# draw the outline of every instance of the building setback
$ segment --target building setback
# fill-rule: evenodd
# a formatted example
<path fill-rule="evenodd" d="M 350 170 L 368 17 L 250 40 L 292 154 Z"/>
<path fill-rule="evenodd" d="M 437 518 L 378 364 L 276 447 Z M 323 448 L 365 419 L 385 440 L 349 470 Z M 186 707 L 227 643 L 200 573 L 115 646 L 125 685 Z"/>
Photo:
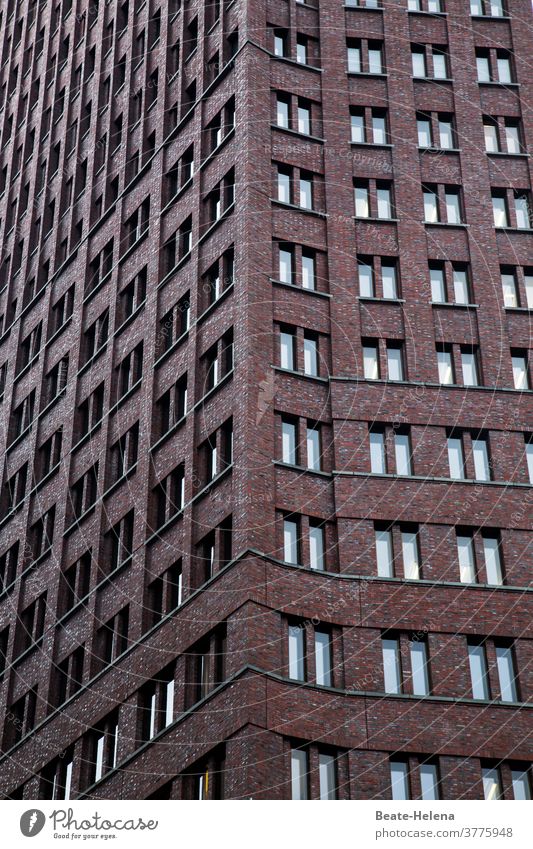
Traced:
<path fill-rule="evenodd" d="M 5 0 L 0 11 L 0 448 L 4 457 L 0 504 L 0 790 L 5 798 L 255 798 L 529 798 L 531 794 L 533 665 L 531 528 L 533 499 L 531 164 L 533 81 L 529 0 L 307 0 L 188 0 Z"/>

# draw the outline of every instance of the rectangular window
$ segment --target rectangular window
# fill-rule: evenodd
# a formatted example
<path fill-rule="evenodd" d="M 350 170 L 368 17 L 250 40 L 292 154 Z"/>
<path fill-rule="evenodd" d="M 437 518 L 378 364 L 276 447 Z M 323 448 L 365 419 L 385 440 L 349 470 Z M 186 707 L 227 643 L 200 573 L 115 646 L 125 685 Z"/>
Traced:
<path fill-rule="evenodd" d="M 387 364 L 388 380 L 393 381 L 400 381 L 404 379 L 403 370 L 403 360 L 401 347 L 387 344 L 386 350 L 387 360 Z"/>
<path fill-rule="evenodd" d="M 468 642 L 468 654 L 471 680 L 472 696 L 475 699 L 489 699 L 489 684 L 487 662 L 485 648 L 484 644 L 472 643 Z"/>
<path fill-rule="evenodd" d="M 498 537 L 483 536 L 483 548 L 487 583 L 490 585 L 502 585 L 503 581 L 503 572 L 500 551 L 500 543 Z"/>
<path fill-rule="evenodd" d="M 293 800 L 308 800 L 308 776 L 309 772 L 308 761 L 308 754 L 305 750 L 293 749 L 291 752 L 291 788 Z"/>
<path fill-rule="evenodd" d="M 384 682 L 384 690 L 388 693 L 401 693 L 402 689 L 401 682 L 401 672 L 400 659 L 399 640 L 396 638 L 388 638 L 382 637 L 382 651 Z"/>
<path fill-rule="evenodd" d="M 516 674 L 514 662 L 513 650 L 512 646 L 500 645 L 495 645 L 501 702 L 516 702 L 518 698 L 516 682 Z"/>
<path fill-rule="evenodd" d="M 462 535 L 458 534 L 456 539 L 457 543 L 460 578 L 461 583 L 475 583 L 477 582 L 473 539 L 471 535 Z"/>
<path fill-rule="evenodd" d="M 279 280 L 284 283 L 293 284 L 293 252 L 292 248 L 280 246 L 279 249 Z"/>
<path fill-rule="evenodd" d="M 316 290 L 316 262 L 314 253 L 302 251 L 302 288 L 310 290 Z"/>
<path fill-rule="evenodd" d="M 418 533 L 415 531 L 401 531 L 401 538 L 402 552 L 404 575 L 405 579 L 415 580 L 420 578 L 420 562 L 418 542 Z"/>
<path fill-rule="evenodd" d="M 316 339 L 308 336 L 304 336 L 304 373 L 309 376 L 318 376 L 318 343 Z"/>
<path fill-rule="evenodd" d="M 428 654 L 427 643 L 425 640 L 418 640 L 414 639 L 410 641 L 410 656 L 413 694 L 419 696 L 425 696 L 429 694 Z"/>
<path fill-rule="evenodd" d="M 332 665 L 331 638 L 328 632 L 316 630 L 315 633 L 315 661 L 316 683 L 325 686 L 332 686 Z"/>
<path fill-rule="evenodd" d="M 321 464 L 320 429 L 308 426 L 306 430 L 307 467 L 308 468 L 316 471 L 321 469 Z"/>
<path fill-rule="evenodd" d="M 336 781 L 336 770 L 335 757 L 329 754 L 319 753 L 319 784 L 320 800 L 329 800 L 337 798 Z"/>
<path fill-rule="evenodd" d="M 498 767 L 482 767 L 482 777 L 484 796 L 485 800 L 489 800 L 489 801 L 502 799 L 502 789 L 500 772 Z"/>
<path fill-rule="evenodd" d="M 288 463 L 295 466 L 297 462 L 297 447 L 296 438 L 297 430 L 295 422 L 284 420 L 286 421 L 282 421 L 282 458 L 283 462 Z"/>
<path fill-rule="evenodd" d="M 392 534 L 390 530 L 375 530 L 375 541 L 377 565 L 377 572 L 379 577 L 383 577 L 390 578 L 394 577 L 392 538 Z"/>
<path fill-rule="evenodd" d="M 439 382 L 444 385 L 450 385 L 454 383 L 453 362 L 451 350 L 439 350 L 437 353 L 437 358 Z"/>
<path fill-rule="evenodd" d="M 533 440 L 525 443 L 525 447 L 526 461 L 530 483 L 533 484 Z"/>
<path fill-rule="evenodd" d="M 475 475 L 475 480 L 486 481 L 491 479 L 489 455 L 487 440 L 482 438 L 472 438 L 472 446 Z"/>
<path fill-rule="evenodd" d="M 374 297 L 375 293 L 374 286 L 374 273 L 372 264 L 359 259 L 358 264 L 359 291 L 361 297 Z"/>
<path fill-rule="evenodd" d="M 516 279 L 514 272 L 501 272 L 501 280 L 504 302 L 504 307 L 514 308 L 518 307 L 518 299 Z"/>
<path fill-rule="evenodd" d="M 446 291 L 444 279 L 444 268 L 434 266 L 430 268 L 430 275 L 431 295 L 433 303 L 442 303 L 446 302 Z"/>
<path fill-rule="evenodd" d="M 289 129 L 289 100 L 283 97 L 278 96 L 277 100 L 277 104 L 276 115 L 277 125 L 284 128 Z"/>
<path fill-rule="evenodd" d="M 419 771 L 421 791 L 421 798 L 424 800 L 439 800 L 439 782 L 438 769 L 436 764 L 428 763 L 422 763 L 420 766 Z"/>
<path fill-rule="evenodd" d="M 385 434 L 381 431 L 370 431 L 369 435 L 370 445 L 370 456 L 371 472 L 378 474 L 386 474 Z"/>
<path fill-rule="evenodd" d="M 378 350 L 377 345 L 363 345 L 363 358 L 364 376 L 366 379 L 373 380 L 379 379 L 379 367 Z"/>
<path fill-rule="evenodd" d="M 531 800 L 531 786 L 529 772 L 529 768 L 524 769 L 511 769 L 511 780 L 513 792 L 513 796 L 515 800 Z"/>
<path fill-rule="evenodd" d="M 514 388 L 520 390 L 529 388 L 529 384 L 527 364 L 527 357 L 521 354 L 512 354 L 511 358 L 514 384 Z"/>
<path fill-rule="evenodd" d="M 401 475 L 410 476 L 412 473 L 411 458 L 410 441 L 409 434 L 395 433 L 394 442 L 396 469 L 396 474 Z"/>
<path fill-rule="evenodd" d="M 284 331 L 281 331 L 280 336 L 280 362 L 281 368 L 292 370 L 295 370 L 295 358 L 294 354 L 295 342 L 295 337 L 293 333 Z"/>
<path fill-rule="evenodd" d="M 354 190 L 355 206 L 355 213 L 356 217 L 366 218 L 370 217 L 369 196 L 368 188 L 365 186 L 355 186 Z"/>
<path fill-rule="evenodd" d="M 461 348 L 461 365 L 463 384 L 465 387 L 477 386 L 479 382 L 478 380 L 477 359 L 475 351 Z"/>
<path fill-rule="evenodd" d="M 310 524 L 309 531 L 310 566 L 311 569 L 322 571 L 325 569 L 325 557 L 324 534 L 323 526 Z"/>
<path fill-rule="evenodd" d="M 297 522 L 293 520 L 285 519 L 283 527 L 284 537 L 284 560 L 289 563 L 296 565 L 299 563 L 299 527 Z"/>
<path fill-rule="evenodd" d="M 406 762 L 402 761 L 391 761 L 390 764 L 391 786 L 392 800 L 408 800 L 410 797 L 409 787 L 408 766 Z"/>
<path fill-rule="evenodd" d="M 302 681 L 305 681 L 305 630 L 303 626 L 293 625 L 289 627 L 288 645 L 289 667 L 289 679 Z"/>
<path fill-rule="evenodd" d="M 465 473 L 463 447 L 463 445 L 461 437 L 449 437 L 447 440 L 447 446 L 450 477 L 453 479 L 465 479 Z"/>
<path fill-rule="evenodd" d="M 383 298 L 388 299 L 396 299 L 398 295 L 396 264 L 386 264 L 382 262 L 381 268 L 382 272 L 382 278 Z"/>

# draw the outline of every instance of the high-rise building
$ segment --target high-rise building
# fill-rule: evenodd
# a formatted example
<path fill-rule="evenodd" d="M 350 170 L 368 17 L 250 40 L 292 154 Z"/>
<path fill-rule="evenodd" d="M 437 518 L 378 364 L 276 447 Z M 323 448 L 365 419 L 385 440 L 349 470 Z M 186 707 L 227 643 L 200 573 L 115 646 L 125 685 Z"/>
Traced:
<path fill-rule="evenodd" d="M 322 798 L 529 798 L 531 794 L 533 666 L 532 594 L 533 424 L 531 345 L 533 278 L 531 187 L 532 20 L 529 0 L 188 0 L 5 0 L 0 11 L 0 361 L 2 481 L 0 508 L 0 789 L 5 798 Z"/>

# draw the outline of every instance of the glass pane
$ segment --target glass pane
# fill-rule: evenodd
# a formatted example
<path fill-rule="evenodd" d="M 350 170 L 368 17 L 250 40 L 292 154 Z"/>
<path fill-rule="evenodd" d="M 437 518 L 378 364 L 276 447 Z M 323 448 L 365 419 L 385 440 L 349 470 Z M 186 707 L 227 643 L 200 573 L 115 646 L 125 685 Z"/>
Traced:
<path fill-rule="evenodd" d="M 363 346 L 364 377 L 367 379 L 379 379 L 379 374 L 377 348 L 373 346 Z"/>
<path fill-rule="evenodd" d="M 431 125 L 429 120 L 419 119 L 417 122 L 418 140 L 418 144 L 420 147 L 429 148 L 431 147 Z"/>
<path fill-rule="evenodd" d="M 284 520 L 284 560 L 289 563 L 296 564 L 298 563 L 298 527 L 296 522 L 288 520 Z"/>
<path fill-rule="evenodd" d="M 504 83 L 508 83 L 512 81 L 511 77 L 511 73 L 510 60 L 507 58 L 498 58 L 497 61 L 498 74 L 498 78 L 499 82 Z"/>
<path fill-rule="evenodd" d="M 284 332 L 280 332 L 280 357 L 281 367 L 284 368 L 294 370 L 294 338 L 292 334 Z"/>
<path fill-rule="evenodd" d="M 514 383 L 515 389 L 526 389 L 528 383 L 527 378 L 526 361 L 524 357 L 518 356 L 512 356 L 512 364 Z"/>
<path fill-rule="evenodd" d="M 531 788 L 528 770 L 511 770 L 511 776 L 514 799 L 517 800 L 531 800 Z"/>
<path fill-rule="evenodd" d="M 420 764 L 420 771 L 421 796 L 423 800 L 439 800 L 438 781 L 438 773 L 437 766 L 433 764 Z"/>
<path fill-rule="evenodd" d="M 305 653 L 304 642 L 304 629 L 297 625 L 289 627 L 288 643 L 289 659 L 289 679 L 305 681 L 304 655 Z"/>
<path fill-rule="evenodd" d="M 508 224 L 506 204 L 504 197 L 492 197 L 494 227 L 506 227 Z"/>
<path fill-rule="evenodd" d="M 279 253 L 279 273 L 281 282 L 292 283 L 292 251 L 280 248 Z"/>
<path fill-rule="evenodd" d="M 372 115 L 372 124 L 373 142 L 376 144 L 387 144 L 386 129 L 385 118 L 381 116 Z"/>
<path fill-rule="evenodd" d="M 369 213 L 368 190 L 364 187 L 356 187 L 354 191 L 355 197 L 355 215 L 361 217 L 369 217 Z"/>
<path fill-rule="evenodd" d="M 438 203 L 436 194 L 432 192 L 424 192 L 424 216 L 426 222 L 434 223 L 438 221 Z"/>
<path fill-rule="evenodd" d="M 453 384 L 453 373 L 452 356 L 450 352 L 446 351 L 438 351 L 437 354 L 438 366 L 439 382 L 442 384 Z"/>
<path fill-rule="evenodd" d="M 303 134 L 309 135 L 311 131 L 310 110 L 304 107 L 298 107 L 298 131 Z"/>
<path fill-rule="evenodd" d="M 401 688 L 399 653 L 398 639 L 392 639 L 382 638 L 382 649 L 384 680 L 384 688 L 386 693 L 401 693 Z"/>
<path fill-rule="evenodd" d="M 321 466 L 320 457 L 320 433 L 318 429 L 314 428 L 307 428 L 306 442 L 307 444 L 307 465 L 309 469 L 316 470 L 320 470 Z"/>
<path fill-rule="evenodd" d="M 437 268 L 432 268 L 430 271 L 430 277 L 432 301 L 436 303 L 443 303 L 446 301 L 446 297 L 444 281 L 444 273 L 443 269 Z"/>
<path fill-rule="evenodd" d="M 478 81 L 482 82 L 486 82 L 490 81 L 490 69 L 488 57 L 476 57 L 476 61 L 477 73 Z"/>
<path fill-rule="evenodd" d="M 307 786 L 308 782 L 308 759 L 307 752 L 300 750 L 292 750 L 291 755 L 291 778 L 292 800 L 306 800 L 308 796 Z"/>
<path fill-rule="evenodd" d="M 332 686 L 331 663 L 331 655 L 330 636 L 327 632 L 315 631 L 315 655 L 316 677 L 316 684 L 327 686 Z"/>
<path fill-rule="evenodd" d="M 518 126 L 512 125 L 505 125 L 505 132 L 507 148 L 508 152 L 512 154 L 520 153 L 521 152 L 519 131 Z"/>
<path fill-rule="evenodd" d="M 319 754 L 319 773 L 320 795 L 320 800 L 325 800 L 336 799 L 335 763 L 335 758 L 331 755 Z"/>
<path fill-rule="evenodd" d="M 504 305 L 507 307 L 517 307 L 518 303 L 516 286 L 516 282 L 514 274 L 502 273 L 501 278 L 504 301 Z"/>
<path fill-rule="evenodd" d="M 306 209 L 312 209 L 312 184 L 311 180 L 304 179 L 300 179 L 300 206 Z"/>
<path fill-rule="evenodd" d="M 382 73 L 382 62 L 381 51 L 378 49 L 369 49 L 368 53 L 369 73 Z"/>
<path fill-rule="evenodd" d="M 427 665 L 427 646 L 425 641 L 412 641 L 410 644 L 410 653 L 413 694 L 421 696 L 427 695 L 429 691 L 429 683 Z"/>
<path fill-rule="evenodd" d="M 403 380 L 402 350 L 398 348 L 393 348 L 389 347 L 387 350 L 387 357 L 388 379 L 396 381 Z"/>
<path fill-rule="evenodd" d="M 472 694 L 473 698 L 482 699 L 488 699 L 489 697 L 487 666 L 484 646 L 480 645 L 468 645 L 468 652 L 471 678 Z"/>
<path fill-rule="evenodd" d="M 407 434 L 395 434 L 395 453 L 396 471 L 397 475 L 411 475 L 411 470 L 410 445 L 409 437 Z"/>
<path fill-rule="evenodd" d="M 304 371 L 306 375 L 313 376 L 318 376 L 318 359 L 317 342 L 313 339 L 304 339 Z"/>
<path fill-rule="evenodd" d="M 395 265 L 386 265 L 382 264 L 382 277 L 383 297 L 391 299 L 397 298 L 396 268 Z"/>
<path fill-rule="evenodd" d="M 478 480 L 485 481 L 490 480 L 490 466 L 487 442 L 483 439 L 472 439 L 473 458 L 474 460 L 475 478 Z"/>
<path fill-rule="evenodd" d="M 453 274 L 454 294 L 455 302 L 459 304 L 468 304 L 469 300 L 468 279 L 466 270 L 453 269 Z"/>
<path fill-rule="evenodd" d="M 501 782 L 498 768 L 482 768 L 482 776 L 484 795 L 485 800 L 496 800 L 501 799 L 502 794 L 501 787 Z"/>
<path fill-rule="evenodd" d="M 164 722 L 166 727 L 172 723 L 174 718 L 174 701 L 175 685 L 174 678 L 166 683 L 165 692 L 165 717 Z"/>
<path fill-rule="evenodd" d="M 499 544 L 498 538 L 483 537 L 483 545 L 487 583 L 493 585 L 501 585 L 503 580 Z"/>
<path fill-rule="evenodd" d="M 364 130 L 364 119 L 363 115 L 351 115 L 351 140 L 354 142 L 358 142 L 360 143 L 365 141 Z"/>
<path fill-rule="evenodd" d="M 462 442 L 460 438 L 449 438 L 447 442 L 450 477 L 453 479 L 464 479 L 464 464 Z"/>
<path fill-rule="evenodd" d="M 517 702 L 517 693 L 515 676 L 513 655 L 511 647 L 496 646 L 496 654 L 500 691 L 501 700 L 507 702 Z"/>
<path fill-rule="evenodd" d="M 394 577 L 393 566 L 392 536 L 390 531 L 386 530 L 379 530 L 375 532 L 375 541 L 377 564 L 377 576 L 389 578 Z"/>
<path fill-rule="evenodd" d="M 377 204 L 378 218 L 383 219 L 388 219 L 392 217 L 391 194 L 389 189 L 377 189 L 376 196 L 377 194 Z"/>
<path fill-rule="evenodd" d="M 440 147 L 443 149 L 452 149 L 454 146 L 453 131 L 452 124 L 448 121 L 439 121 L 439 135 Z"/>
<path fill-rule="evenodd" d="M 437 53 L 433 53 L 433 61 L 434 77 L 437 79 L 447 79 L 447 67 L 446 58 L 443 54 Z"/>
<path fill-rule="evenodd" d="M 296 464 L 296 425 L 290 422 L 282 422 L 282 458 L 283 462 L 291 464 Z"/>
<path fill-rule="evenodd" d="M 313 255 L 302 253 L 302 285 L 304 289 L 314 290 L 316 286 L 315 278 L 316 274 L 315 269 L 315 258 Z"/>
<path fill-rule="evenodd" d="M 476 357 L 474 353 L 470 352 L 461 352 L 461 359 L 463 382 L 464 386 L 477 386 L 478 384 L 477 374 Z"/>
<path fill-rule="evenodd" d="M 420 576 L 419 554 L 418 547 L 418 538 L 416 532 L 402 532 L 401 536 L 402 542 L 402 551 L 404 575 L 405 579 L 417 580 Z"/>
<path fill-rule="evenodd" d="M 533 483 L 533 443 L 527 443 L 525 449 L 526 455 L 526 459 L 530 483 Z"/>
<path fill-rule="evenodd" d="M 277 123 L 279 127 L 289 128 L 289 104 L 285 101 L 278 99 L 277 102 Z"/>
<path fill-rule="evenodd" d="M 386 469 L 385 449 L 384 440 L 384 434 L 380 432 L 370 432 L 370 449 L 371 471 L 378 474 L 386 474 Z"/>
<path fill-rule="evenodd" d="M 412 71 L 414 77 L 426 77 L 425 57 L 424 53 L 420 52 L 412 52 Z"/>
<path fill-rule="evenodd" d="M 457 536 L 457 543 L 460 577 L 460 581 L 464 583 L 476 583 L 476 578 L 473 542 L 472 537 L 468 536 Z"/>
<path fill-rule="evenodd" d="M 447 218 L 447 223 L 457 223 L 461 222 L 461 213 L 459 197 L 456 193 L 446 193 L 445 198 Z"/>
<path fill-rule="evenodd" d="M 348 47 L 348 71 L 351 73 L 359 73 L 361 70 L 361 64 L 360 49 L 356 47 Z"/>
<path fill-rule="evenodd" d="M 526 293 L 526 304 L 529 309 L 533 309 L 533 275 L 526 274 L 524 278 L 525 287 Z"/>
<path fill-rule="evenodd" d="M 408 772 L 407 764 L 402 762 L 391 762 L 390 766 L 391 772 L 391 780 L 392 800 L 405 800 L 409 799 Z"/>
<path fill-rule="evenodd" d="M 358 266 L 359 286 L 361 297 L 374 297 L 374 281 L 373 266 L 359 261 Z"/>
<path fill-rule="evenodd" d="M 484 124 L 484 129 L 485 143 L 486 151 L 491 152 L 496 152 L 499 150 L 498 143 L 498 138 L 497 129 L 494 124 Z"/>
<path fill-rule="evenodd" d="M 323 571 L 325 567 L 324 550 L 324 532 L 322 527 L 310 526 L 309 531 L 310 564 L 310 568 Z"/>
<path fill-rule="evenodd" d="M 280 172 L 278 172 L 278 200 L 284 202 L 290 202 L 290 178 L 288 174 Z"/>
<path fill-rule="evenodd" d="M 515 197 L 515 206 L 517 225 L 518 228 L 529 228 L 530 226 L 528 197 L 523 196 Z"/>

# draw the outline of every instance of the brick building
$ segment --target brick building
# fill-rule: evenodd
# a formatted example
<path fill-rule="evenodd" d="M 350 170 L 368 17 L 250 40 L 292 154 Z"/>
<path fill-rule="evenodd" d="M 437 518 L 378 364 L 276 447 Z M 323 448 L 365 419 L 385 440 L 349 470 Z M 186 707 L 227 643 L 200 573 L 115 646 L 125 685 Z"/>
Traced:
<path fill-rule="evenodd" d="M 115 0 L 5 0 L 0 11 L 0 360 L 2 480 L 0 507 L 0 631 L 1 793 L 14 798 L 530 798 L 531 794 L 533 655 L 530 536 L 533 500 L 531 166 L 526 150 L 532 143 L 531 9 L 528 0 L 266 0 Z"/>

